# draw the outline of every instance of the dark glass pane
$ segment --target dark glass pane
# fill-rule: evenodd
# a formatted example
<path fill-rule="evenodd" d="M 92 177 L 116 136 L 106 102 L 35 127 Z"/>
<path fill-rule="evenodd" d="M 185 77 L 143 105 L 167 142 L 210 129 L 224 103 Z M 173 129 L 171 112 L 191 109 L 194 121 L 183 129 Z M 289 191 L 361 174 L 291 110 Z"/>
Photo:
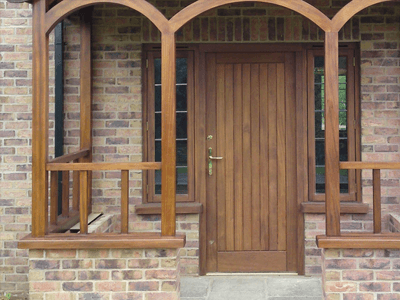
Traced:
<path fill-rule="evenodd" d="M 346 111 L 343 111 L 339 112 L 339 124 L 340 136 L 343 137 L 347 137 L 347 113 Z"/>
<path fill-rule="evenodd" d="M 340 161 L 347 161 L 348 159 L 348 140 L 346 139 L 340 139 L 339 142 L 339 153 Z"/>
<path fill-rule="evenodd" d="M 324 118 L 323 120 L 324 114 L 323 112 L 315 112 L 315 137 L 318 138 L 324 138 L 325 133 L 324 128 L 325 130 Z"/>
<path fill-rule="evenodd" d="M 176 145 L 177 149 L 177 159 L 176 157 L 177 162 L 177 166 L 187 166 L 187 141 L 177 141 Z"/>
<path fill-rule="evenodd" d="M 161 170 L 156 170 L 155 173 L 155 194 L 161 194 Z"/>
<path fill-rule="evenodd" d="M 323 102 L 324 98 L 324 86 L 323 84 L 321 85 L 315 85 L 315 94 L 314 92 L 315 100 L 315 110 L 323 110 L 324 108 Z"/>
<path fill-rule="evenodd" d="M 161 111 L 161 86 L 156 86 L 155 89 L 155 111 Z"/>
<path fill-rule="evenodd" d="M 339 74 L 347 73 L 347 57 L 339 57 Z"/>
<path fill-rule="evenodd" d="M 317 166 L 316 169 L 316 193 L 325 193 L 325 167 L 323 166 Z"/>
<path fill-rule="evenodd" d="M 177 113 L 176 124 L 177 125 L 176 136 L 177 139 L 187 138 L 187 113 Z"/>
<path fill-rule="evenodd" d="M 181 167 L 177 168 L 177 183 L 176 190 L 177 194 L 188 194 L 188 170 L 186 166 L 185 167 Z"/>
<path fill-rule="evenodd" d="M 176 93 L 177 111 L 186 111 L 187 109 L 187 86 L 185 85 L 181 85 L 183 86 L 177 86 Z"/>
<path fill-rule="evenodd" d="M 317 68 L 324 68 L 324 57 L 322 56 L 316 56 L 314 62 L 314 67 Z"/>
<path fill-rule="evenodd" d="M 157 113 L 156 115 L 155 113 L 155 138 L 157 139 L 161 139 L 161 113 Z"/>
<path fill-rule="evenodd" d="M 317 140 L 315 143 L 315 148 L 316 157 L 315 159 L 317 167 L 319 165 L 325 165 L 324 150 L 324 140 Z"/>
<path fill-rule="evenodd" d="M 161 162 L 161 141 L 156 141 L 155 144 L 155 161 L 157 162 Z"/>
<path fill-rule="evenodd" d="M 340 170 L 340 192 L 343 193 L 347 193 L 349 192 L 348 187 L 348 170 Z"/>
<path fill-rule="evenodd" d="M 315 69 L 314 76 L 314 83 L 317 84 L 322 84 L 323 82 L 323 80 L 324 74 L 317 71 L 319 70 Z"/>
<path fill-rule="evenodd" d="M 155 74 L 155 84 L 161 84 L 161 58 L 160 60 L 159 58 L 154 60 Z"/>
<path fill-rule="evenodd" d="M 185 58 L 177 58 L 176 61 L 176 83 L 187 83 L 187 59 Z"/>

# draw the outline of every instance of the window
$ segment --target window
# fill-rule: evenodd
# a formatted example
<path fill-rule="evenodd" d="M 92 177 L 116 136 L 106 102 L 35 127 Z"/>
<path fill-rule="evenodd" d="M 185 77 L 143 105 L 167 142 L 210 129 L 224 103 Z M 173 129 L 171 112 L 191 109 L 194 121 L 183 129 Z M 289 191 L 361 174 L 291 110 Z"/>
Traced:
<path fill-rule="evenodd" d="M 177 111 L 176 118 L 177 122 L 176 135 L 177 159 L 177 180 L 176 184 L 177 200 L 183 202 L 190 201 L 194 201 L 194 170 L 193 161 L 194 143 L 193 139 L 194 135 L 193 120 L 194 84 L 193 65 L 193 51 L 178 51 L 176 62 L 176 91 Z M 161 128 L 161 120 L 162 116 L 161 109 L 161 56 L 160 51 L 147 51 L 146 58 L 144 101 L 144 120 L 146 123 L 144 127 L 145 159 L 149 161 L 161 161 L 161 149 L 162 145 Z M 144 203 L 161 202 L 161 170 L 144 172 L 143 180 L 144 184 L 143 188 L 144 194 Z"/>
<path fill-rule="evenodd" d="M 324 115 L 325 103 L 324 94 L 325 90 L 324 67 L 324 54 L 323 50 L 308 50 L 308 138 L 309 160 L 309 195 L 310 201 L 324 201 L 325 195 L 325 117 Z M 339 58 L 339 155 L 341 161 L 353 161 L 360 160 L 360 139 L 358 82 L 356 78 L 358 73 L 355 56 L 355 45 L 347 45 L 340 49 Z M 357 201 L 360 196 L 360 173 L 353 170 L 340 170 L 340 189 L 342 201 Z"/>

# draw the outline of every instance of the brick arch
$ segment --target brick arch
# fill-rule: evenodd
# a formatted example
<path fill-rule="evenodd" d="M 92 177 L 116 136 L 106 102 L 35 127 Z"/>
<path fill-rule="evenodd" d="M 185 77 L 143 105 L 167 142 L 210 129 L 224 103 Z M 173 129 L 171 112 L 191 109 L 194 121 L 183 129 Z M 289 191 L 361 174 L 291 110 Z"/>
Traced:
<path fill-rule="evenodd" d="M 290 9 L 304 16 L 313 22 L 323 30 L 327 32 L 331 31 L 331 25 L 332 21 L 324 14 L 316 8 L 309 4 L 301 0 L 288 1 L 282 0 L 209 0 L 198 0 L 177 13 L 174 17 L 170 19 L 169 24 L 173 32 L 177 31 L 185 24 L 197 16 L 209 10 L 223 5 L 244 2 L 259 2 L 273 4 Z"/>
<path fill-rule="evenodd" d="M 356 14 L 362 10 L 376 4 L 387 2 L 389 2 L 392 0 L 353 0 L 346 5 L 336 14 L 332 20 L 332 30 L 334 31 L 338 31 Z"/>
<path fill-rule="evenodd" d="M 47 35 L 56 25 L 56 24 L 69 15 L 78 10 L 88 6 L 99 4 L 118 4 L 130 8 L 139 12 L 149 19 L 162 33 L 169 32 L 169 27 L 168 21 L 162 13 L 151 4 L 144 0 L 76 0 L 64 0 L 55 6 L 46 13 L 45 27 Z"/>

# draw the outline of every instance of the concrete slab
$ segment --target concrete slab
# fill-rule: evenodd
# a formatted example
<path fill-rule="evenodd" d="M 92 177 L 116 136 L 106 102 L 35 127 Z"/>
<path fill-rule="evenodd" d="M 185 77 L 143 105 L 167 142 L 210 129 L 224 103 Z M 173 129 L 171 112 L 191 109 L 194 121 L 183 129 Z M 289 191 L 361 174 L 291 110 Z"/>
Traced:
<path fill-rule="evenodd" d="M 211 285 L 212 278 L 206 277 L 202 276 L 204 277 L 181 277 L 181 298 L 189 297 L 192 298 L 201 298 L 201 297 L 205 298 L 208 294 L 210 283 Z"/>
<path fill-rule="evenodd" d="M 269 297 L 322 297 L 322 284 L 320 278 L 304 277 L 297 276 L 299 277 L 273 277 L 267 278 L 267 289 Z"/>

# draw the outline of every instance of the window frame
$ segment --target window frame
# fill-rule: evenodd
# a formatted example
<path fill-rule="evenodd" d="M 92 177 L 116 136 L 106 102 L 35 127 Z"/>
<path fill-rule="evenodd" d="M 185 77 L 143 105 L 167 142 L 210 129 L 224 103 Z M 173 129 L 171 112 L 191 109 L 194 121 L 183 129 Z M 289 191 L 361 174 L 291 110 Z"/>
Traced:
<path fill-rule="evenodd" d="M 143 55 L 142 67 L 142 76 L 143 80 L 142 84 L 143 124 L 143 161 L 155 161 L 155 149 L 154 145 L 155 137 L 155 92 L 154 88 L 155 84 L 154 63 L 155 59 L 161 58 L 161 49 L 160 45 L 143 45 L 142 51 Z M 194 122 L 195 80 L 194 60 L 195 56 L 194 50 L 189 47 L 177 47 L 176 58 L 187 58 L 187 132 L 187 152 L 188 182 L 188 194 L 176 194 L 176 202 L 195 202 L 195 180 L 194 176 L 195 172 L 194 156 L 195 148 L 194 150 L 195 134 Z M 161 203 L 161 194 L 155 194 L 155 170 L 143 171 L 142 182 L 142 203 Z"/>
<path fill-rule="evenodd" d="M 348 139 L 348 161 L 361 161 L 361 127 L 360 118 L 361 114 L 360 95 L 360 70 L 358 44 L 344 44 L 339 46 L 339 57 L 347 56 L 347 117 Z M 309 202 L 325 202 L 325 193 L 316 193 L 315 129 L 315 111 L 314 58 L 317 56 L 324 56 L 324 48 L 318 47 L 311 47 L 307 49 L 307 89 L 308 97 L 307 102 L 308 116 L 307 120 L 308 128 L 308 164 Z M 361 172 L 358 170 L 349 170 L 349 193 L 340 193 L 340 202 L 361 202 Z"/>

